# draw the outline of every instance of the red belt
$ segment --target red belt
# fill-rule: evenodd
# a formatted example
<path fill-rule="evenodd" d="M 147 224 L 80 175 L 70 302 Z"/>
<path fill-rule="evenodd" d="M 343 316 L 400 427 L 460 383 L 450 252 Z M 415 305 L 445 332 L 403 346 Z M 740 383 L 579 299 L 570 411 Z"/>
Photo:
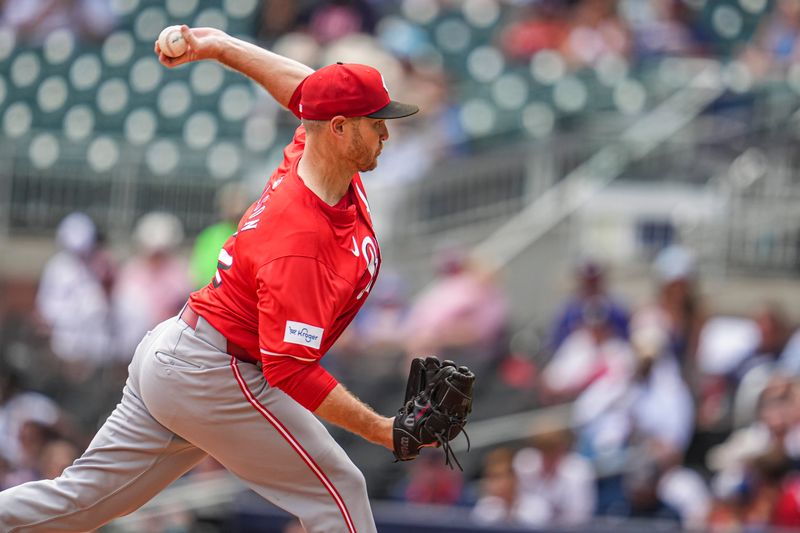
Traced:
<path fill-rule="evenodd" d="M 226 339 L 227 345 L 226 352 L 240 360 L 252 363 L 253 359 L 248 351 Z M 187 323 L 191 328 L 196 330 L 198 320 L 200 317 L 187 303 L 180 315 L 180 319 Z"/>

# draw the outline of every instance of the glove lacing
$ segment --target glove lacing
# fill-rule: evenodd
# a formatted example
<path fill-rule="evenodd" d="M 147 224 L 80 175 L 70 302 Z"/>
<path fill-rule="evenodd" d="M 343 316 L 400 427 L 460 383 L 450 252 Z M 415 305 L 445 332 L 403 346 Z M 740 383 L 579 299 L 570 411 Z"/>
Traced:
<path fill-rule="evenodd" d="M 454 426 L 459 427 L 461 431 L 465 436 L 468 445 L 467 452 L 470 452 L 471 443 L 468 435 L 463 426 L 466 422 L 462 419 L 450 416 L 448 425 L 445 431 L 435 433 L 434 435 L 437 439 L 438 444 L 443 450 L 445 454 L 445 464 L 454 470 L 453 462 L 462 472 L 463 468 L 458 460 L 456 455 L 453 451 L 449 441 L 445 436 L 449 436 L 450 432 Z"/>

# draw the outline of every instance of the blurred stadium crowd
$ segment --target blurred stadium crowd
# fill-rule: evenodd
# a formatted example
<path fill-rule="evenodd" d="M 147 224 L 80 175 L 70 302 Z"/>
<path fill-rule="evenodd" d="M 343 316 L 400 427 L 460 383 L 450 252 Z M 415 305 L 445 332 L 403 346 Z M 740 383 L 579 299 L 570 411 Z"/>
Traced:
<path fill-rule="evenodd" d="M 731 61 L 729 84 L 739 88 L 794 67 L 800 53 L 800 3 L 796 0 L 420 0 L 226 1 L 53 0 L 0 0 L 0 107 L 3 139 L 20 145 L 31 167 L 57 175 L 64 160 L 102 176 L 131 153 L 142 155 L 138 170 L 162 179 L 181 170 L 185 157 L 202 153 L 198 180 L 212 175 L 217 204 L 198 218 L 175 217 L 167 206 L 138 205 L 127 248 L 107 239 L 112 229 L 102 208 L 87 206 L 86 213 L 54 210 L 35 214 L 41 231 L 52 231 L 58 250 L 44 267 L 30 306 L 7 295 L 0 306 L 0 488 L 57 475 L 77 457 L 118 399 L 132 352 L 145 331 L 179 311 L 190 291 L 211 279 L 218 251 L 294 127 L 289 117 L 218 67 L 198 65 L 169 82 L 150 52 L 153 39 L 167 23 L 181 22 L 225 28 L 315 67 L 341 59 L 378 66 L 400 100 L 416 101 L 423 110 L 418 120 L 397 124 L 377 170 L 366 177 L 367 187 L 423 180 L 435 162 L 460 153 L 489 150 L 507 135 L 543 138 L 552 133 L 562 117 L 607 102 L 620 114 L 637 115 L 653 96 L 643 82 L 625 74 L 655 58 L 681 56 L 722 58 Z M 772 302 L 755 302 L 739 316 L 717 316 L 713 299 L 704 294 L 694 251 L 672 243 L 651 262 L 654 284 L 649 304 L 636 306 L 614 295 L 604 265 L 588 257 L 575 262 L 574 290 L 550 321 L 521 330 L 499 278 L 457 246 L 441 245 L 433 256 L 434 279 L 417 295 L 410 289 L 419 283 L 394 273 L 388 264 L 361 314 L 324 361 L 341 381 L 385 414 L 397 406 L 410 356 L 431 353 L 471 365 L 479 376 L 476 419 L 572 402 L 571 418 L 544 417 L 531 440 L 473 451 L 463 473 L 447 469 L 433 452 L 402 468 L 386 467 L 388 456 L 339 435 L 365 472 L 374 498 L 464 507 L 477 523 L 553 528 L 585 524 L 597 516 L 633 518 L 714 531 L 760 531 L 770 527 L 800 528 L 800 336 L 788 312 Z M 13 211 L 10 229 L 26 232 L 31 209 Z M 591 83 L 606 86 L 606 101 L 586 91 Z M 169 531 L 191 530 L 191 519 L 184 516 Z"/>

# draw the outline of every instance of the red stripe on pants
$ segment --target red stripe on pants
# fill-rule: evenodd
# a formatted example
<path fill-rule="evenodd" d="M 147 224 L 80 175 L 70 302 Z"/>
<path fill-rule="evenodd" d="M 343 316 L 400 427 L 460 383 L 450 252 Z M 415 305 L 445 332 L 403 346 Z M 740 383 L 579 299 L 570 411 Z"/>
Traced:
<path fill-rule="evenodd" d="M 231 357 L 231 365 L 235 377 L 240 388 L 248 401 L 281 435 L 297 453 L 322 483 L 331 495 L 341 512 L 350 533 L 357 533 L 349 513 L 343 500 L 333 484 L 327 477 L 322 470 L 282 423 L 268 410 L 258 401 L 246 385 L 238 365 L 238 361 L 235 357 Z"/>

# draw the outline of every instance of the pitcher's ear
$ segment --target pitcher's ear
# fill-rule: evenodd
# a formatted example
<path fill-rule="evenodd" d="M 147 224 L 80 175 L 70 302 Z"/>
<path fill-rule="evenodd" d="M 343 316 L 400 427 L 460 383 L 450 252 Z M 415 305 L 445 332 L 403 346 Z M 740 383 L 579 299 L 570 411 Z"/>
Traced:
<path fill-rule="evenodd" d="M 344 126 L 346 122 L 347 118 L 343 116 L 337 116 L 332 118 L 330 122 L 330 126 L 333 133 L 340 135 L 344 133 Z"/>

